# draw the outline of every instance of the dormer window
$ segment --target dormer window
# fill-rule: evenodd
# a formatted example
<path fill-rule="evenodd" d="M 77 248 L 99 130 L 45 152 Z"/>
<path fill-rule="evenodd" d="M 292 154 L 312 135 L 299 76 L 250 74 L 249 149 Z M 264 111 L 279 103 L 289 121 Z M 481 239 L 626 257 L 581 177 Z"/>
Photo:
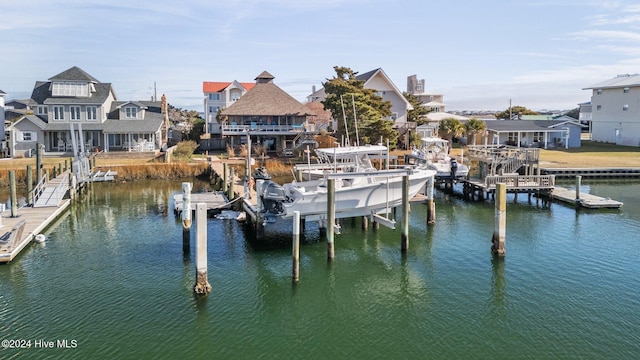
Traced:
<path fill-rule="evenodd" d="M 125 117 L 128 118 L 137 118 L 137 108 L 135 107 L 125 107 Z"/>
<path fill-rule="evenodd" d="M 52 95 L 55 96 L 89 97 L 89 84 L 81 82 L 52 82 Z"/>

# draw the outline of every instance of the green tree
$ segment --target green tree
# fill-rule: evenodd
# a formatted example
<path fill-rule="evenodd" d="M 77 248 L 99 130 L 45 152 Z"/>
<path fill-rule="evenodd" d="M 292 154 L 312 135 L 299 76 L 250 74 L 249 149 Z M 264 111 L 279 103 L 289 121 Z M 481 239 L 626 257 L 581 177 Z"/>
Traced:
<path fill-rule="evenodd" d="M 449 151 L 451 150 L 453 142 L 453 138 L 459 137 L 464 134 L 465 128 L 463 124 L 458 120 L 454 118 L 446 118 L 441 120 L 439 126 L 438 132 L 440 137 L 444 138 L 444 139 L 448 140 L 449 146 Z"/>
<path fill-rule="evenodd" d="M 412 105 L 413 109 L 407 112 L 407 121 L 414 122 L 418 125 L 422 125 L 428 123 L 429 119 L 425 116 L 431 111 L 427 107 L 423 106 L 422 102 L 414 95 L 403 91 L 403 95 L 408 102 Z"/>
<path fill-rule="evenodd" d="M 391 102 L 383 100 L 374 89 L 365 89 L 363 81 L 356 78 L 357 73 L 346 67 L 335 66 L 336 76 L 322 84 L 327 96 L 322 102 L 325 109 L 331 111 L 333 117 L 338 125 L 337 136 L 346 136 L 352 144 L 356 142 L 356 129 L 353 121 L 357 121 L 358 136 L 361 144 L 378 142 L 381 136 L 389 140 L 391 144 L 396 144 L 398 135 L 392 127 L 393 121 L 385 119 L 391 115 Z"/>
<path fill-rule="evenodd" d="M 465 131 L 468 137 L 472 138 L 471 144 L 474 145 L 476 144 L 476 135 L 483 133 L 486 129 L 486 125 L 485 122 L 474 117 L 468 120 L 464 125 Z"/>
<path fill-rule="evenodd" d="M 519 114 L 522 115 L 538 115 L 538 112 L 536 112 L 525 107 L 521 106 L 514 106 L 510 108 L 508 108 L 502 112 L 497 112 L 497 113 L 493 115 L 498 119 L 510 119 L 510 116 L 513 117 Z"/>

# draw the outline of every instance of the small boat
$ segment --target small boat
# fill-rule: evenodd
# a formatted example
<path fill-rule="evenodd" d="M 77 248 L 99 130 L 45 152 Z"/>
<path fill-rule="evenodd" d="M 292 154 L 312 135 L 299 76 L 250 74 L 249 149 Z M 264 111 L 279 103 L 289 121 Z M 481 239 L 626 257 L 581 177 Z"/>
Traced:
<path fill-rule="evenodd" d="M 435 179 L 444 180 L 458 180 L 467 178 L 469 173 L 469 168 L 463 162 L 459 162 L 454 158 L 449 155 L 449 145 L 447 140 L 437 137 L 426 137 L 422 139 L 422 147 L 414 149 L 409 157 L 419 166 L 436 171 Z"/>

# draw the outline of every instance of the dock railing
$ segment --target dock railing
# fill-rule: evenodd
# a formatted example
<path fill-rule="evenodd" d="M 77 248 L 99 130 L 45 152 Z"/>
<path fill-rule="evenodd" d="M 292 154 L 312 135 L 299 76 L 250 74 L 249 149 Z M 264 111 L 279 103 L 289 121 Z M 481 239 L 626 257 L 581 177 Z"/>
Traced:
<path fill-rule="evenodd" d="M 495 176 L 487 176 L 485 179 L 485 185 L 486 189 L 495 189 L 497 183 L 505 183 L 508 190 L 510 189 L 515 190 L 547 189 L 553 189 L 555 185 L 555 175 L 497 175 Z"/>

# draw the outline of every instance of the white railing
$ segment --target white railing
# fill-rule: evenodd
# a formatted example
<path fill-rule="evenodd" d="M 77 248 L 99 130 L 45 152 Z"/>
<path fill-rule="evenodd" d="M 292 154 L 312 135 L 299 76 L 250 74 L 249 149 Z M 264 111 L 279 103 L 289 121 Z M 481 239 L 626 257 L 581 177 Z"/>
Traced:
<path fill-rule="evenodd" d="M 485 184 L 487 189 L 494 189 L 497 183 L 504 183 L 508 189 L 552 189 L 555 185 L 555 175 L 502 175 L 498 176 L 487 176 L 485 179 Z"/>
<path fill-rule="evenodd" d="M 40 198 L 42 195 L 46 186 L 48 176 L 46 172 L 45 174 L 40 181 L 35 187 L 32 191 L 32 194 L 33 204 L 37 203 Z"/>
<path fill-rule="evenodd" d="M 221 127 L 223 133 L 241 133 L 249 131 L 254 132 L 301 132 L 305 130 L 304 124 L 294 125 L 240 125 L 226 124 Z"/>

